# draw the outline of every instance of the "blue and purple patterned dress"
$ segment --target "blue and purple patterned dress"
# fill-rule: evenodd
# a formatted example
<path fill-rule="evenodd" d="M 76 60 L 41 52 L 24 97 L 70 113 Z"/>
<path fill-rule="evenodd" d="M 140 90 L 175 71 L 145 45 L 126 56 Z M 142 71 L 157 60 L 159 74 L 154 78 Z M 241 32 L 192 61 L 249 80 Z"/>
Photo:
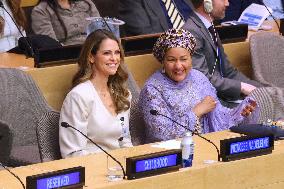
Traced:
<path fill-rule="evenodd" d="M 251 123 L 257 122 L 259 109 L 258 106 L 256 109 L 250 116 L 246 118 L 241 115 L 242 109 L 248 104 L 251 97 L 247 97 L 238 107 L 231 109 L 222 106 L 217 97 L 215 89 L 205 75 L 196 70 L 192 69 L 186 78 L 181 82 L 176 82 L 172 80 L 159 70 L 152 75 L 147 81 L 140 94 L 139 102 L 139 106 L 146 125 L 146 143 L 166 140 L 183 137 L 186 131 L 185 129 L 166 118 L 158 115 L 156 116 L 150 114 L 151 109 L 156 110 L 161 114 L 165 115 L 193 130 L 196 123 L 196 116 L 192 111 L 193 107 L 208 95 L 212 96 L 217 102 L 216 108 L 212 111 L 202 116 L 200 120 L 202 127 L 202 132 L 205 133 L 217 131 L 226 130 L 232 126 L 236 125 L 242 122 Z"/>

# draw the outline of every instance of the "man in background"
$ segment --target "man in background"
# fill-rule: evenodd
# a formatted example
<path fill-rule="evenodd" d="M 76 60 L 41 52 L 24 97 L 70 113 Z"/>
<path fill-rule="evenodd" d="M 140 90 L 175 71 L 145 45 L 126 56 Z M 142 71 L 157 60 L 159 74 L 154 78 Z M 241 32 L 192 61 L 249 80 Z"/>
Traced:
<path fill-rule="evenodd" d="M 242 95 L 248 95 L 257 87 L 261 87 L 262 85 L 255 81 L 251 80 L 232 66 L 227 58 L 218 35 L 212 23 L 216 19 L 220 19 L 224 18 L 226 9 L 229 5 L 228 0 L 192 0 L 192 3 L 195 9 L 190 15 L 183 28 L 189 30 L 193 34 L 197 41 L 197 45 L 194 53 L 192 59 L 193 68 L 197 69 L 206 75 L 214 87 L 216 88 L 218 96 L 223 104 L 224 106 L 232 107 L 237 105 L 231 102 L 242 98 Z"/>
<path fill-rule="evenodd" d="M 189 16 L 189 13 L 192 12 L 192 6 L 190 0 L 120 0 L 119 5 L 119 19 L 125 21 L 124 30 L 126 36 L 141 35 L 143 34 L 160 33 L 170 28 L 179 28 L 182 26 Z"/>

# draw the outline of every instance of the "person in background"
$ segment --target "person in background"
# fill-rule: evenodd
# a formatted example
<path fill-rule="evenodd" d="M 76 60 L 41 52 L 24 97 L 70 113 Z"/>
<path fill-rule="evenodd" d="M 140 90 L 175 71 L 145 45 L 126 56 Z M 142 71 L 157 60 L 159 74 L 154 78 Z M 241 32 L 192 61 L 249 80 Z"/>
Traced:
<path fill-rule="evenodd" d="M 32 19 L 32 28 L 35 34 L 39 34 L 46 35 L 58 41 L 64 45 L 68 45 L 83 44 L 87 36 L 86 33 L 86 29 L 90 21 L 86 20 L 86 18 L 91 17 L 99 17 L 100 15 L 94 3 L 90 0 L 41 0 L 38 5 L 34 7 L 31 17 Z"/>
<path fill-rule="evenodd" d="M 190 0 L 120 0 L 119 5 L 119 18 L 125 22 L 124 28 L 126 36 L 140 35 L 145 34 L 160 33 L 165 31 L 170 28 L 180 28 L 184 23 L 192 10 L 192 6 Z"/>
<path fill-rule="evenodd" d="M 111 150 L 123 147 L 128 147 L 132 146 L 129 130 L 129 119 L 131 95 L 130 91 L 126 88 L 126 83 L 128 75 L 123 69 L 124 55 L 123 50 L 117 38 L 111 33 L 105 30 L 99 29 L 89 35 L 84 44 L 79 59 L 79 69 L 73 79 L 73 89 L 67 95 L 62 106 L 59 123 L 66 122 L 75 127 L 86 135 L 99 145 L 106 150 Z M 63 158 L 72 156 L 85 155 L 92 153 L 102 152 L 98 148 L 79 133 L 71 128 L 60 127 L 59 132 L 59 137 L 61 154 Z"/>
<path fill-rule="evenodd" d="M 227 0 L 229 1 L 229 5 L 226 10 L 225 12 L 225 16 L 221 21 L 221 22 L 230 21 L 237 21 L 241 15 L 244 10 L 253 3 L 258 4 L 263 4 L 263 0 Z"/>
<path fill-rule="evenodd" d="M 205 10 L 204 4 L 204 0 L 191 0 L 196 10 L 190 14 L 190 16 L 184 25 L 183 28 L 191 32 L 197 41 L 196 49 L 194 53 L 192 58 L 193 68 L 198 70 L 205 74 L 212 84 L 217 90 L 218 96 L 223 104 L 229 107 L 233 107 L 238 104 L 230 102 L 242 99 L 242 96 L 246 96 L 250 94 L 256 87 L 262 87 L 262 85 L 256 81 L 250 79 L 233 67 L 228 60 L 221 42 L 219 38 L 218 34 L 215 30 L 212 23 L 216 19 L 220 19 L 224 18 L 226 9 L 229 5 L 228 0 L 212 0 L 212 7 L 213 9 L 209 12 Z"/>
<path fill-rule="evenodd" d="M 4 9 L 0 7 L 0 19 L 2 23 L 2 33 L 0 36 L 0 52 L 5 52 L 17 46 L 18 44 L 18 40 L 21 36 L 22 37 L 18 29 L 12 19 L 9 15 Z M 24 12 L 20 6 L 21 2 L 21 0 L 3 0 L 2 3 L 5 8 L 10 14 L 13 18 L 23 34 L 25 37 L 26 22 L 26 18 Z"/>
<path fill-rule="evenodd" d="M 170 29 L 160 36 L 153 48 L 153 54 L 164 67 L 160 70 L 156 71 L 146 82 L 140 94 L 139 104 L 146 126 L 146 142 L 153 142 L 173 139 L 184 136 L 186 130 L 169 119 L 175 120 L 191 130 L 200 133 L 204 133 L 225 130 L 244 121 L 255 123 L 258 118 L 259 111 L 255 111 L 257 108 L 256 103 L 252 97 L 248 97 L 234 109 L 230 109 L 222 106 L 216 95 L 216 90 L 205 75 L 199 71 L 192 68 L 192 57 L 196 45 L 196 41 L 192 34 L 188 31 L 183 29 Z M 151 110 L 157 112 L 170 118 L 170 119 L 160 115 L 152 115 Z"/>
<path fill-rule="evenodd" d="M 284 0 L 263 0 L 264 4 L 268 7 L 269 7 L 273 10 L 272 14 L 273 15 L 268 17 L 269 20 L 274 19 L 271 17 L 273 16 L 276 19 L 283 19 L 284 17 L 284 7 L 283 9 L 284 4 Z"/>

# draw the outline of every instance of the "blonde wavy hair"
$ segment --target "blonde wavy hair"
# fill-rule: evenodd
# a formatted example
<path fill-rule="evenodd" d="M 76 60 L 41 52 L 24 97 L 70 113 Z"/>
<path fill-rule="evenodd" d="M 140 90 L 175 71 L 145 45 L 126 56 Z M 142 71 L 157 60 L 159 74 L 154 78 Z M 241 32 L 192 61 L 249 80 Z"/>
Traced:
<path fill-rule="evenodd" d="M 79 70 L 75 75 L 73 79 L 73 87 L 81 83 L 91 79 L 93 74 L 92 68 L 92 64 L 90 62 L 90 58 L 89 58 L 91 54 L 95 55 L 99 49 L 101 44 L 103 40 L 107 39 L 111 39 L 117 42 L 119 46 L 120 52 L 120 64 L 117 71 L 114 75 L 110 75 L 107 83 L 109 90 L 114 92 L 110 93 L 115 105 L 116 109 L 116 113 L 120 113 L 120 112 L 128 110 L 130 107 L 130 103 L 128 99 L 130 94 L 127 88 L 126 82 L 128 78 L 127 72 L 123 69 L 124 59 L 124 52 L 122 47 L 120 43 L 116 37 L 110 32 L 106 30 L 99 29 L 89 35 L 86 40 L 81 50 L 78 62 L 79 66 Z"/>

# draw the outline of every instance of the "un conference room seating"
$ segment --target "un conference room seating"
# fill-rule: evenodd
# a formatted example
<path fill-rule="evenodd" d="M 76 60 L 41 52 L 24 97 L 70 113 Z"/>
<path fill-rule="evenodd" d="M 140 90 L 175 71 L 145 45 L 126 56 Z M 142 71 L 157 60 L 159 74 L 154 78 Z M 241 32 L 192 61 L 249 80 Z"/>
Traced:
<path fill-rule="evenodd" d="M 268 119 L 272 120 L 276 120 L 283 119 L 284 117 L 284 88 L 274 87 L 261 87 L 263 88 L 258 88 L 254 90 L 253 90 L 251 95 L 257 102 L 258 106 L 259 106 L 261 111 L 260 111 L 258 123 L 268 122 L 267 121 Z"/>
<path fill-rule="evenodd" d="M 7 145 L 6 154 L 1 154 L 0 161 L 5 160 L 5 164 L 9 166 L 18 166 L 41 162 L 37 140 L 36 129 L 41 119 L 48 113 L 53 111 L 51 107 L 48 105 L 41 92 L 29 74 L 17 69 L 1 68 L 0 71 L 0 94 L 1 92 L 0 101 L 0 120 L 7 125 L 10 133 L 11 133 L 6 140 L 0 140 L 0 146 L 4 146 Z M 44 124 L 50 120 L 46 119 L 40 123 Z M 0 136 L 6 134 L 1 132 Z"/>
<path fill-rule="evenodd" d="M 3 164 L 7 164 L 8 160 L 9 160 L 8 156 L 10 152 L 11 148 L 12 141 L 11 140 L 12 134 L 7 123 L 1 120 L 0 121 L 0 162 Z"/>
<path fill-rule="evenodd" d="M 140 145 L 145 144 L 145 124 L 142 116 L 139 110 L 138 102 L 139 100 L 140 89 L 135 80 L 132 74 L 128 68 L 126 68 L 129 75 L 128 78 L 128 85 L 130 92 L 131 90 L 132 98 L 130 111 L 130 115 L 129 126 L 130 132 L 133 145 Z"/>
<path fill-rule="evenodd" d="M 34 80 L 40 89 L 48 103 L 54 110 L 60 111 L 63 101 L 66 95 L 72 87 L 72 82 L 71 84 L 72 79 L 76 72 L 77 72 L 78 68 L 77 64 L 71 64 L 67 65 L 57 66 L 43 68 L 33 69 L 26 71 Z M 144 122 L 139 111 L 138 105 L 138 101 L 140 90 L 140 86 L 136 82 L 136 78 L 134 78 L 132 74 L 133 68 L 125 67 L 129 75 L 128 81 L 127 83 L 132 95 L 131 109 L 130 114 L 130 130 L 133 144 L 136 145 L 144 144 L 145 135 L 144 128 Z M 47 161 L 51 157 L 55 157 L 54 159 L 60 158 L 56 155 L 56 151 L 52 153 L 54 155 L 47 155 L 47 157 L 43 157 L 43 159 L 47 158 Z M 51 146 L 55 144 L 50 144 Z M 48 76 L 52 75 L 52 77 Z"/>
<path fill-rule="evenodd" d="M 284 88 L 284 81 L 283 77 L 284 69 L 284 37 L 276 33 L 264 32 L 255 34 L 250 37 L 250 49 L 252 62 L 253 74 L 254 79 L 265 85 L 269 86 L 280 87 Z"/>
<path fill-rule="evenodd" d="M 62 158 L 61 156 L 59 142 L 59 120 L 60 116 L 59 112 L 54 111 L 50 111 L 43 115 L 41 119 L 38 122 L 37 126 L 36 131 L 41 162 L 43 162 L 61 159 Z"/>

